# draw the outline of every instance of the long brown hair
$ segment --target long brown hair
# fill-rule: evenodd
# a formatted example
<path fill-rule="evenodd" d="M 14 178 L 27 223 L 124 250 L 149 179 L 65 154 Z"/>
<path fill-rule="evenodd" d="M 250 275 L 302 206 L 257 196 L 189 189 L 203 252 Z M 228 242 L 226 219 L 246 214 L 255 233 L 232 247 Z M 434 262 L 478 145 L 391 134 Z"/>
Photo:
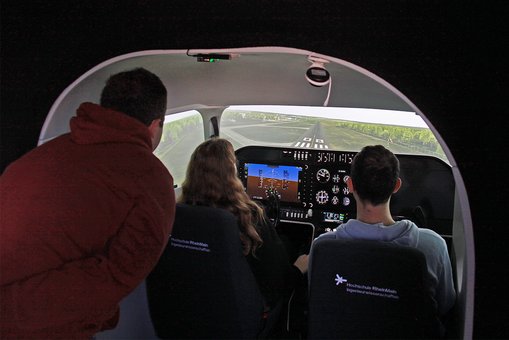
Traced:
<path fill-rule="evenodd" d="M 233 213 L 239 220 L 240 238 L 243 245 L 244 254 L 253 253 L 263 242 L 257 230 L 257 226 L 265 220 L 263 209 L 245 194 L 244 187 L 237 174 L 236 159 L 233 146 L 228 140 L 214 137 L 199 145 L 192 154 L 187 169 L 186 178 L 182 186 L 182 196 L 178 201 L 189 204 L 202 204 L 225 209 Z"/>

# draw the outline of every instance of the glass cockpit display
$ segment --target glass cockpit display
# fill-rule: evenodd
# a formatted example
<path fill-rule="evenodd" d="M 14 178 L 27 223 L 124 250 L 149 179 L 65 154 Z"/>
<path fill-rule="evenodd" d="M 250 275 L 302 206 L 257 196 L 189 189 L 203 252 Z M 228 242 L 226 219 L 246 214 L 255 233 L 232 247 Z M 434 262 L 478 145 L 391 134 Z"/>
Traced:
<path fill-rule="evenodd" d="M 266 199 L 273 195 L 277 196 L 277 198 L 284 202 L 289 202 L 296 203 L 300 202 L 299 181 L 299 176 L 302 170 L 301 166 L 274 165 L 251 163 L 245 163 L 244 168 L 247 176 L 246 191 L 249 196 L 254 199 Z"/>

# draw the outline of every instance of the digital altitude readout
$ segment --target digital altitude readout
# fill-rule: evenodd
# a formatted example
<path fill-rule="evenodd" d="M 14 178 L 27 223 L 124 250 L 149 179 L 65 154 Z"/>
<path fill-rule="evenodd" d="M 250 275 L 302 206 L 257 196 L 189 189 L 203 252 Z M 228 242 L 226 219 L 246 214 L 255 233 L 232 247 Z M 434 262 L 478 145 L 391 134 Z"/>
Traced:
<path fill-rule="evenodd" d="M 330 163 L 347 164 L 351 164 L 354 156 L 355 156 L 355 153 L 347 153 L 325 152 L 318 152 L 316 155 L 316 162 L 319 163 Z"/>

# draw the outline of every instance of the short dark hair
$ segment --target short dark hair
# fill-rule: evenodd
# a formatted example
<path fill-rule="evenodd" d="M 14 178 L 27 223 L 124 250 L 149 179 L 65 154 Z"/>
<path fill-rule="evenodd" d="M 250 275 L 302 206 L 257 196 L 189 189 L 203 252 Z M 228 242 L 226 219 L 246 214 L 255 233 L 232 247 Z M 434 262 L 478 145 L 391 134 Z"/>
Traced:
<path fill-rule="evenodd" d="M 154 120 L 158 118 L 164 118 L 167 104 L 167 90 L 159 77 L 143 68 L 137 68 L 122 72 L 110 76 L 101 94 L 100 105 L 106 108 L 121 112 L 138 120 L 147 126 Z"/>
<path fill-rule="evenodd" d="M 399 161 L 393 153 L 381 145 L 365 146 L 353 159 L 351 170 L 351 178 L 356 192 L 361 200 L 365 200 L 374 205 L 377 205 L 388 201 L 393 192 L 400 173 L 400 168 Z"/>

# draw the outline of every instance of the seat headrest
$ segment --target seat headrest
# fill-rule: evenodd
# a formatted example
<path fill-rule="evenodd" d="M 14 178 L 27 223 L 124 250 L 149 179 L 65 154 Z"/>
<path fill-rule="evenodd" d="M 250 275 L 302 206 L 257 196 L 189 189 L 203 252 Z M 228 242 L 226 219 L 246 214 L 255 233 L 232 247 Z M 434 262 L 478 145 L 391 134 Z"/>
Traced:
<path fill-rule="evenodd" d="M 216 252 L 227 252 L 234 248 L 238 248 L 239 243 L 239 230 L 237 224 L 237 219 L 233 214 L 226 210 L 204 206 L 190 205 L 179 203 L 176 208 L 176 212 L 174 226 L 170 241 L 170 246 L 205 252 L 213 251 Z"/>

